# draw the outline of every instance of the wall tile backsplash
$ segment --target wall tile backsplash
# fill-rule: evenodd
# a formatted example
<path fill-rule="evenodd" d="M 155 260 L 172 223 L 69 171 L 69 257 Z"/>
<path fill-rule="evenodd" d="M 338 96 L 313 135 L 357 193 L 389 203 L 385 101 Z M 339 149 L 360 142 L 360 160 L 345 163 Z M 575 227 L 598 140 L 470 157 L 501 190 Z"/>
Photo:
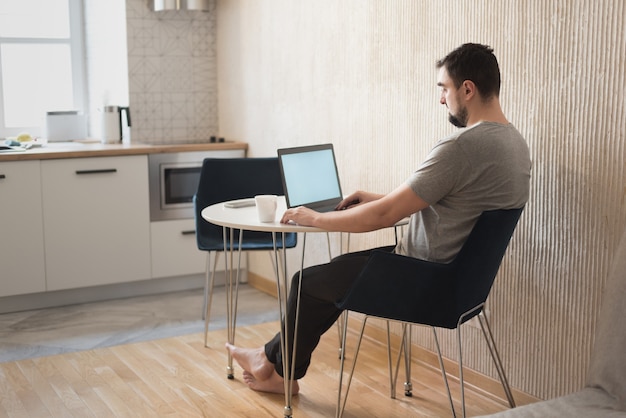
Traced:
<path fill-rule="evenodd" d="M 126 0 L 129 92 L 129 102 L 132 118 L 132 142 L 159 144 L 166 143 L 190 143 L 207 142 L 212 135 L 218 135 L 216 40 L 216 18 L 214 1 L 209 12 L 189 11 L 154 12 L 149 9 L 147 0 Z"/>

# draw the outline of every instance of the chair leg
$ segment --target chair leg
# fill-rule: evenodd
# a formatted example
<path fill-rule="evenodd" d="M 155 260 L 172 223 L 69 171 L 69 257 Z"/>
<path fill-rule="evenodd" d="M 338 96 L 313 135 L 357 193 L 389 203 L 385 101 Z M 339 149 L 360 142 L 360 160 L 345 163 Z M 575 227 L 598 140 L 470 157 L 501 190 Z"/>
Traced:
<path fill-rule="evenodd" d="M 404 359 L 405 363 L 405 374 L 406 378 L 404 384 L 404 394 L 408 397 L 412 397 L 411 367 L 412 353 L 412 324 L 406 324 L 407 330 L 406 332 L 407 336 L 405 340 L 405 347 L 404 345 L 405 355 Z"/>
<path fill-rule="evenodd" d="M 202 320 L 206 320 L 206 313 L 208 301 L 208 296 L 207 298 L 209 286 L 210 264 L 210 251 L 208 251 L 206 256 L 205 269 L 205 278 L 203 300 L 202 316 Z"/>
<path fill-rule="evenodd" d="M 460 388 L 461 394 L 462 414 L 463 418 L 467 417 L 466 416 L 465 403 L 464 380 L 463 374 L 462 355 L 462 347 L 461 343 L 462 339 L 461 330 L 461 323 L 457 327 L 457 341 L 458 345 L 459 365 L 459 372 Z"/>
<path fill-rule="evenodd" d="M 478 312 L 476 316 L 480 316 L 484 307 L 484 302 L 460 315 L 456 328 L 457 334 L 457 338 L 459 363 L 459 376 L 461 393 L 462 413 L 464 418 L 465 418 L 466 414 L 465 399 L 465 393 L 463 372 L 462 353 L 462 326 L 465 322 L 466 318 L 470 318 L 474 312 Z M 484 329 L 483 328 L 483 333 L 488 341 L 488 339 Z M 479 321 L 482 327 L 483 325 L 479 317 Z M 493 351 L 492 353 L 491 353 L 493 358 Z M 489 349 L 491 350 L 491 346 Z M 489 346 L 489 340 L 488 343 Z"/>
<path fill-rule="evenodd" d="M 405 367 L 406 379 L 404 383 L 405 396 L 412 396 L 412 385 L 410 381 L 411 368 L 410 370 L 411 352 L 410 344 L 411 340 L 411 324 L 402 322 L 402 335 L 395 366 L 395 370 L 392 370 L 392 359 L 389 320 L 387 320 L 387 336 L 388 358 L 390 380 L 391 398 L 396 400 L 396 395 L 397 379 L 401 360 L 404 359 Z"/>
<path fill-rule="evenodd" d="M 345 317 L 347 313 L 348 312 L 344 311 L 336 322 L 337 323 L 337 327 L 339 342 L 338 354 L 338 358 L 341 359 L 343 354 L 342 347 L 342 343 L 343 337 L 345 330 L 343 326 L 343 322 L 345 321 Z"/>
<path fill-rule="evenodd" d="M 347 332 L 344 332 L 342 336 L 342 341 L 341 348 L 344 355 L 341 356 L 339 382 L 337 403 L 336 412 L 336 418 L 342 417 L 345 408 L 350 387 L 362 340 L 366 323 L 368 317 L 366 315 L 363 320 L 360 332 L 355 350 L 354 357 L 349 375 L 345 393 L 343 396 L 343 403 L 342 400 L 343 378 L 346 348 L 346 338 Z M 348 313 L 346 310 L 343 320 L 343 329 L 347 331 L 348 321 Z"/>
<path fill-rule="evenodd" d="M 507 399 L 511 408 L 516 407 L 514 400 L 499 354 L 497 349 L 495 343 L 486 315 L 485 316 L 482 310 L 478 317 L 479 322 L 490 353 L 493 360 Z"/>
<path fill-rule="evenodd" d="M 391 342 L 390 321 L 388 320 L 386 321 L 387 333 L 387 348 L 388 366 L 389 372 L 390 392 L 390 396 L 392 399 L 396 399 L 396 391 L 397 373 L 399 366 L 399 362 L 402 355 L 402 349 L 404 341 L 405 335 L 405 323 L 403 326 L 402 340 L 399 347 L 398 356 L 398 361 L 396 365 L 395 372 L 393 368 L 392 351 Z"/>
<path fill-rule="evenodd" d="M 431 327 L 433 331 L 434 338 L 435 344 L 437 351 L 440 368 L 446 389 L 450 406 L 454 418 L 456 418 L 456 414 L 453 402 L 449 385 L 441 351 L 438 336 L 435 327 Z"/>
<path fill-rule="evenodd" d="M 208 328 L 210 320 L 210 312 L 212 303 L 212 299 L 214 287 L 214 283 L 216 267 L 218 260 L 219 252 L 215 252 L 215 257 L 214 262 L 212 268 L 210 261 L 211 256 L 211 252 L 207 252 L 207 258 L 205 276 L 204 303 L 204 346 L 208 348 Z"/>

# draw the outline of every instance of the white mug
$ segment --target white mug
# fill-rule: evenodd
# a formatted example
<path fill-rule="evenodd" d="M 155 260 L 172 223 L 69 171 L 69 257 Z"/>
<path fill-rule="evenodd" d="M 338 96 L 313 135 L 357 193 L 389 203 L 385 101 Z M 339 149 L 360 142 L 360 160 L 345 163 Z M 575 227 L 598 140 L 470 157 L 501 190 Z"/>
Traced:
<path fill-rule="evenodd" d="M 254 197 L 257 210 L 258 218 L 260 222 L 273 222 L 275 221 L 277 205 L 277 195 L 258 195 Z"/>

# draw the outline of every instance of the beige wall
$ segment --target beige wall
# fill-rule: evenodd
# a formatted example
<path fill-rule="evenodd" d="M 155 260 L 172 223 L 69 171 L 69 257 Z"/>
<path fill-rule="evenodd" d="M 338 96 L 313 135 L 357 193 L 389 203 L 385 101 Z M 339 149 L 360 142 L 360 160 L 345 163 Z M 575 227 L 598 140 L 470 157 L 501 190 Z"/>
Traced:
<path fill-rule="evenodd" d="M 453 130 L 446 120 L 446 109 L 439 105 L 434 61 L 464 41 L 492 44 L 500 61 L 503 76 L 502 103 L 509 118 L 527 138 L 534 162 L 531 197 L 504 262 L 489 303 L 495 334 L 513 387 L 544 399 L 579 389 L 584 383 L 602 289 L 620 232 L 626 226 L 625 111 L 626 12 L 623 0 L 572 1 L 516 0 L 454 1 L 276 0 L 217 0 L 219 121 L 220 135 L 249 142 L 251 157 L 274 155 L 277 147 L 334 142 L 345 192 L 360 188 L 386 193 L 404 180 L 423 158 L 437 139 Z M 496 376 L 476 329 L 470 328 L 466 359 L 471 368 Z M 352 237 L 352 249 L 364 248 L 389 242 L 389 233 L 375 233 Z M 309 237 L 306 264 L 327 260 L 324 243 L 319 237 Z M 416 333 L 416 342 L 432 349 L 432 339 L 426 331 Z M 252 259 L 252 270 L 269 275 L 262 259 Z M 446 356 L 456 357 L 451 337 L 445 340 Z"/>

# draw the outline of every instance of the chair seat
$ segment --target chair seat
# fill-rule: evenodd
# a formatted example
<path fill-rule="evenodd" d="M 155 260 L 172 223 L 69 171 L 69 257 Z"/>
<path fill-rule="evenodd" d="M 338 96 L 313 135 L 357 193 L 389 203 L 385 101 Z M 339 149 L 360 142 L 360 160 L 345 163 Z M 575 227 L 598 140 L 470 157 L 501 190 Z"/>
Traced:
<path fill-rule="evenodd" d="M 452 262 L 446 264 L 426 261 L 392 253 L 374 251 L 346 297 L 337 305 L 342 309 L 395 320 L 452 329 L 481 312 L 479 308 L 468 314 L 467 313 L 485 302 L 498 270 L 505 251 L 523 209 L 486 211 L 481 215 L 458 255 Z"/>
<path fill-rule="evenodd" d="M 269 250 L 273 250 L 273 245 L 271 233 L 259 232 L 245 232 L 242 244 L 242 251 Z M 224 251 L 224 243 L 222 238 L 214 236 L 197 235 L 197 243 L 198 249 L 204 251 Z M 285 235 L 285 247 L 290 248 L 296 247 L 297 237 L 295 233 L 289 233 Z M 283 248 L 282 235 L 277 233 L 276 238 L 276 244 L 277 248 Z M 238 248 L 239 240 L 237 232 L 234 239 L 236 249 Z"/>
<path fill-rule="evenodd" d="M 338 303 L 338 308 L 375 316 L 395 320 L 453 329 L 457 326 L 459 317 L 449 292 L 452 287 L 452 266 L 447 264 L 432 263 L 406 256 L 380 251 L 375 251 L 345 299 Z M 420 277 L 416 278 L 417 271 Z M 388 303 L 393 300 L 393 304 Z"/>

